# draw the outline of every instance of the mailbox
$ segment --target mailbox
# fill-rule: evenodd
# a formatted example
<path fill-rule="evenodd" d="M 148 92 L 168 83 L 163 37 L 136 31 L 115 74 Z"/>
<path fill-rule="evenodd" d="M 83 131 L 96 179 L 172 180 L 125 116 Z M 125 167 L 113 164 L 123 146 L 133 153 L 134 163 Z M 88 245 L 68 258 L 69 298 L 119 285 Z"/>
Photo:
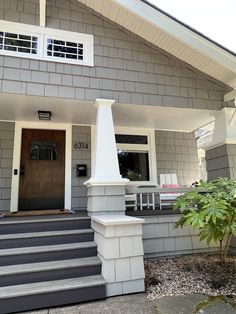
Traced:
<path fill-rule="evenodd" d="M 77 164 L 76 167 L 76 176 L 79 177 L 86 177 L 87 175 L 87 165 L 83 164 Z"/>

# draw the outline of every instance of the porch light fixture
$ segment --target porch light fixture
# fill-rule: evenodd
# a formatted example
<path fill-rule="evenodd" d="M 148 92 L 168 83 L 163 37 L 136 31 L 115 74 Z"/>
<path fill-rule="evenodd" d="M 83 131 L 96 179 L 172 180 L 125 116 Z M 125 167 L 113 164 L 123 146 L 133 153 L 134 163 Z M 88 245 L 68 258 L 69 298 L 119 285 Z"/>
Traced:
<path fill-rule="evenodd" d="M 51 111 L 38 111 L 38 116 L 39 120 L 43 120 L 50 121 L 52 116 L 52 115 Z"/>

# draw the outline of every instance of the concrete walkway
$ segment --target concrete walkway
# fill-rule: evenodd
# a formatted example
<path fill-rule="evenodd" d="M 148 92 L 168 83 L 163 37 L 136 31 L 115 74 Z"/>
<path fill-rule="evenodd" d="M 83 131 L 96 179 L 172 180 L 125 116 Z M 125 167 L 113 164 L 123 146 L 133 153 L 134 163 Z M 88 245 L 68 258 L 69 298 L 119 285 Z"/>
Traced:
<path fill-rule="evenodd" d="M 151 301 L 147 300 L 144 294 L 138 294 L 130 295 L 108 298 L 104 300 L 80 304 L 72 306 L 53 308 L 39 311 L 27 312 L 27 314 L 236 314 L 236 299 L 215 297 L 210 297 L 202 295 L 175 296 L 165 297 Z"/>

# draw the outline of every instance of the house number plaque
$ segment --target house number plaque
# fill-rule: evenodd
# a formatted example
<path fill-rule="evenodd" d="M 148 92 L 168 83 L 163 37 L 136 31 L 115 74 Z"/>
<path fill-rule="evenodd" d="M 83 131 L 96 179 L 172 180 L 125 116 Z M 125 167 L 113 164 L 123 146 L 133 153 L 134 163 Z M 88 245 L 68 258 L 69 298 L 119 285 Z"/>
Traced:
<path fill-rule="evenodd" d="M 88 142 L 76 142 L 74 145 L 74 149 L 78 150 L 82 150 L 82 149 L 86 150 L 89 149 L 89 145 Z"/>

